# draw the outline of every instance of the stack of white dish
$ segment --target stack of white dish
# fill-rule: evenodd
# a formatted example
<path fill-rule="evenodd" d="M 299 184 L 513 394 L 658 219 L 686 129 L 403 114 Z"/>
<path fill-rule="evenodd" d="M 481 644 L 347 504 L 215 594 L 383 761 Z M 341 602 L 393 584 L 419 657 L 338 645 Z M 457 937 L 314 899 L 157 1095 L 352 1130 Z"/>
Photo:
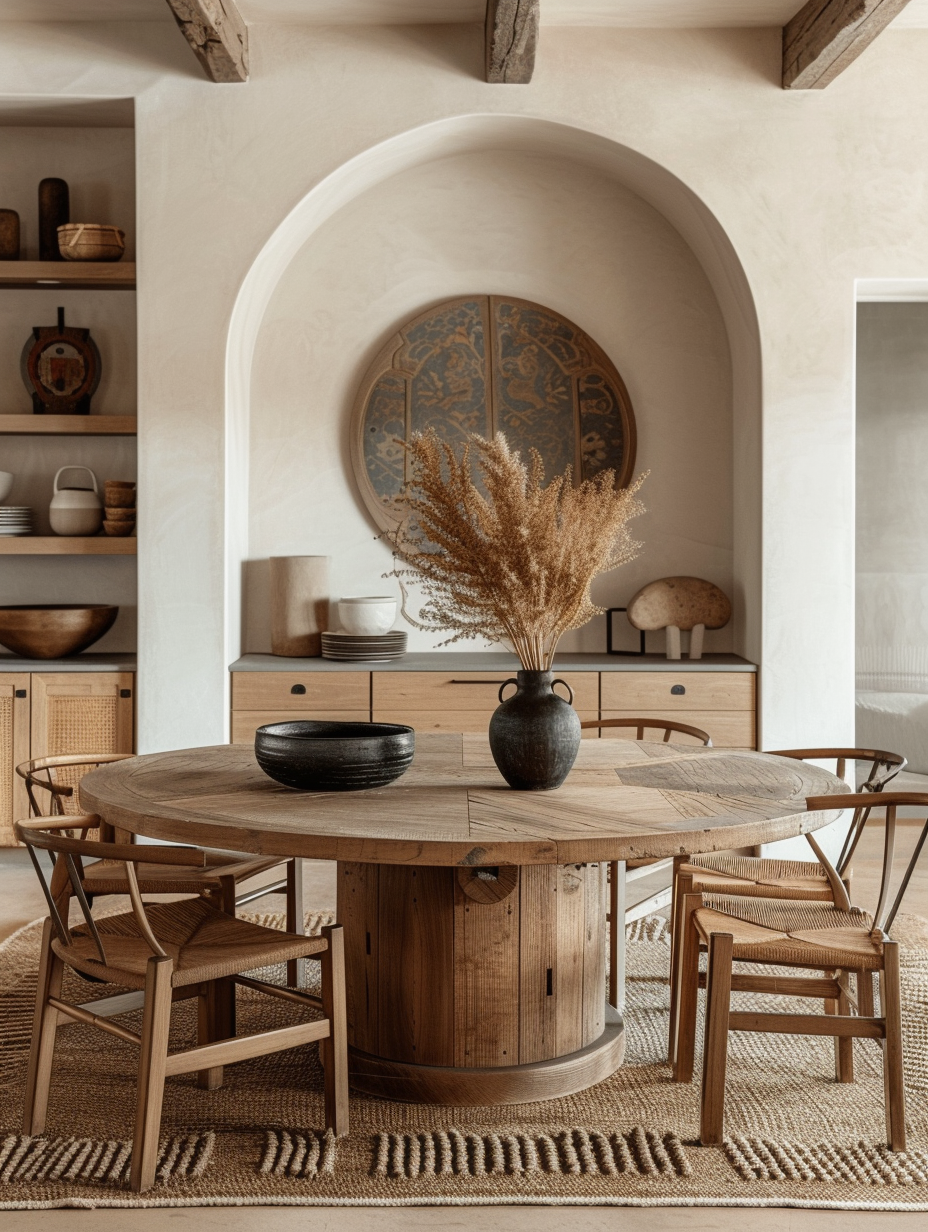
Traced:
<path fill-rule="evenodd" d="M 0 506 L 0 536 L 19 536 L 31 534 L 33 530 L 33 509 L 26 507 Z"/>
<path fill-rule="evenodd" d="M 353 661 L 383 661 L 401 658 L 406 653 L 407 635 L 406 631 L 394 631 L 383 634 L 355 634 L 343 632 L 325 632 L 321 634 L 323 658 Z"/>

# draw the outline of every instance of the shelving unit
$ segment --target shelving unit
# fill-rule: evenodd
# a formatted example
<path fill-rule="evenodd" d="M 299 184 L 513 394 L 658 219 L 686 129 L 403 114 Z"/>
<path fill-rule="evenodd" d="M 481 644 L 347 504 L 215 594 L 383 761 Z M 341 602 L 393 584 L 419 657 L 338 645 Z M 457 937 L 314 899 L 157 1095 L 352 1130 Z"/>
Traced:
<path fill-rule="evenodd" d="M 15 414 L 0 416 L 0 435 L 87 435 L 92 436 L 115 435 L 133 436 L 137 434 L 137 417 L 116 415 L 54 415 Z"/>
<path fill-rule="evenodd" d="M 0 288 L 33 289 L 61 289 L 134 290 L 136 286 L 136 267 L 134 262 L 73 262 L 65 261 L 49 262 L 20 260 L 0 262 Z"/>
<path fill-rule="evenodd" d="M 103 535 L 90 537 L 70 536 L 47 536 L 26 535 L 18 536 L 0 537 L 0 555 L 108 555 L 137 555 L 137 540 L 135 536 L 113 537 Z"/>

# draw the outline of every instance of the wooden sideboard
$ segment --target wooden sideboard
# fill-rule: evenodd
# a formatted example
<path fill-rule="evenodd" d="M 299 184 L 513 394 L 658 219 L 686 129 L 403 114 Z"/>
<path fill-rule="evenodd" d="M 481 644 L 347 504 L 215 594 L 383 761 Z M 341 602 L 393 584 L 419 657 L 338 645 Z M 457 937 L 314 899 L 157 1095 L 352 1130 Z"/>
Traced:
<path fill-rule="evenodd" d="M 290 719 L 368 720 L 408 724 L 420 731 L 484 732 L 496 705 L 500 684 L 519 670 L 515 659 L 502 653 L 408 653 L 403 659 L 357 671 L 357 665 L 318 659 L 286 659 L 268 655 L 247 655 L 232 666 L 231 742 L 251 743 L 256 728 L 265 723 Z M 556 674 L 573 689 L 575 706 L 582 720 L 617 717 L 672 717 L 707 730 L 716 746 L 752 749 L 756 747 L 757 668 L 733 655 L 706 656 L 703 660 L 670 662 L 658 655 L 642 659 L 590 654 L 562 655 L 556 663 Z M 584 734 L 594 739 L 600 734 L 594 730 Z M 606 730 L 603 737 L 623 734 Z"/>

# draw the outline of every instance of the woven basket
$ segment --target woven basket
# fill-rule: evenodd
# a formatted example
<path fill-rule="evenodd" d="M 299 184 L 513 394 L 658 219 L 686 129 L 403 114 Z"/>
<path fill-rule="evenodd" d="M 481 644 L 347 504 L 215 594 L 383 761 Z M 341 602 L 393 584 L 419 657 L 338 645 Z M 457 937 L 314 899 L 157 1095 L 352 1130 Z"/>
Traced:
<path fill-rule="evenodd" d="M 69 223 L 58 227 L 59 250 L 64 259 L 74 261 L 119 261 L 125 250 L 125 232 L 114 226 L 97 224 Z"/>

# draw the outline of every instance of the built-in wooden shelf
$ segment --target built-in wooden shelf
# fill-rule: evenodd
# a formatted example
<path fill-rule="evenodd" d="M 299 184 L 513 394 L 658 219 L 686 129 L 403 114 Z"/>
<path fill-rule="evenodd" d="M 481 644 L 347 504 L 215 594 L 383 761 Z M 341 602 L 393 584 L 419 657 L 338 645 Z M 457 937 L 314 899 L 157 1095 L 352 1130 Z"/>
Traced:
<path fill-rule="evenodd" d="M 21 261 L 0 261 L 0 288 L 41 289 L 97 289 L 134 290 L 136 285 L 136 267 L 134 262 L 49 262 Z"/>
<path fill-rule="evenodd" d="M 105 535 L 89 537 L 67 536 L 26 536 L 0 537 L 0 554 L 21 555 L 137 555 L 137 540 L 135 536 L 110 537 Z"/>
<path fill-rule="evenodd" d="M 0 435 L 137 435 L 137 418 L 133 416 L 111 415 L 84 415 L 0 414 Z"/>

